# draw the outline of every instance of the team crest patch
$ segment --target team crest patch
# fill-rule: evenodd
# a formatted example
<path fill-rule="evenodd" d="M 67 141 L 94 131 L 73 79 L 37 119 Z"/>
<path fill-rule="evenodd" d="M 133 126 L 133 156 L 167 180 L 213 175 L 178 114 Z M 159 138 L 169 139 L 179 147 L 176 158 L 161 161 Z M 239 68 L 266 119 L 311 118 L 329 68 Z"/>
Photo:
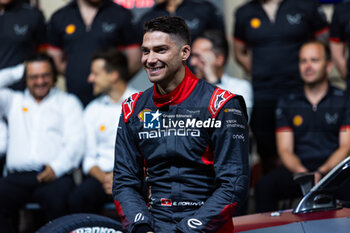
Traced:
<path fill-rule="evenodd" d="M 260 19 L 256 18 L 252 18 L 254 19 L 251 19 L 250 24 L 252 28 L 256 29 L 260 27 L 261 26 L 261 22 Z"/>
<path fill-rule="evenodd" d="M 303 122 L 303 119 L 301 115 L 297 115 L 295 116 L 294 116 L 293 120 L 293 124 L 297 127 L 301 126 Z"/>
<path fill-rule="evenodd" d="M 216 88 L 211 98 L 209 105 L 209 111 L 211 114 L 213 118 L 215 118 L 222 107 L 228 100 L 235 96 L 235 95 L 228 91 L 224 90 L 220 88 Z"/>
<path fill-rule="evenodd" d="M 70 25 L 67 25 L 65 29 L 66 33 L 67 34 L 71 35 L 72 34 L 75 32 L 76 28 L 77 27 L 73 24 L 68 24 Z"/>
<path fill-rule="evenodd" d="M 144 122 L 144 113 L 147 112 L 151 112 L 151 110 L 149 109 L 146 109 L 142 110 L 138 115 L 139 120 L 140 118 L 140 122 Z"/>
<path fill-rule="evenodd" d="M 123 102 L 122 107 L 124 119 L 125 123 L 129 119 L 132 114 L 133 114 L 135 105 L 138 99 L 142 93 L 141 91 L 140 93 L 136 93 L 130 96 Z"/>

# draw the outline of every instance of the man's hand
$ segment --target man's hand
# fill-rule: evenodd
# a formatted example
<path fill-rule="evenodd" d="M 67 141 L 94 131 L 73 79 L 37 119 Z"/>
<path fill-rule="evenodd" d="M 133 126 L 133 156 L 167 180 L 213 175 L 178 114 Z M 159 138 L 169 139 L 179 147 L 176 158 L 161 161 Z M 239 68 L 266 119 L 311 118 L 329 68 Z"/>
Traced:
<path fill-rule="evenodd" d="M 104 182 L 102 183 L 103 185 L 103 187 L 105 191 L 105 193 L 111 195 L 112 193 L 113 177 L 113 173 L 111 172 L 107 173 L 105 173 Z"/>
<path fill-rule="evenodd" d="M 215 65 L 216 60 L 216 56 L 214 52 L 212 51 L 205 51 L 204 53 L 203 51 L 203 56 L 200 57 L 201 62 L 205 77 L 204 77 L 206 81 L 213 84 L 217 83 L 219 79 L 216 74 L 216 63 Z"/>
<path fill-rule="evenodd" d="M 197 61 L 195 68 L 196 72 L 199 77 L 204 79 L 208 82 L 213 84 L 217 83 L 219 78 L 217 77 L 216 72 L 216 60 L 217 58 L 214 52 L 209 50 L 206 50 L 199 54 L 195 54 Z M 204 76 L 202 77 L 199 76 Z"/>
<path fill-rule="evenodd" d="M 51 182 L 55 180 L 56 178 L 56 176 L 52 168 L 50 167 L 52 166 L 46 165 L 43 171 L 37 175 L 37 178 L 38 182 L 42 183 L 47 182 Z"/>

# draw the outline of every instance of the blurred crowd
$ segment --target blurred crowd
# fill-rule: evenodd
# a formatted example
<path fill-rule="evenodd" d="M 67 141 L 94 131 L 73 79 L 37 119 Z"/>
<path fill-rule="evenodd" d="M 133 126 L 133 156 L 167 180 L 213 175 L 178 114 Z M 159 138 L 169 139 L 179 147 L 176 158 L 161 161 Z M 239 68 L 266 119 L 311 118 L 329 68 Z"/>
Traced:
<path fill-rule="evenodd" d="M 104 203 L 112 202 L 112 175 L 114 156 L 115 139 L 122 103 L 129 95 L 144 90 L 136 90 L 128 84 L 142 68 L 141 54 L 143 23 L 158 16 L 175 15 L 184 18 L 191 32 L 192 54 L 187 65 L 196 76 L 222 88 L 243 96 L 248 110 L 249 122 L 252 134 L 251 141 L 259 157 L 258 168 L 252 166 L 252 188 L 255 192 L 255 212 L 276 210 L 280 200 L 302 196 L 300 189 L 293 180 L 293 175 L 305 172 L 314 172 L 316 183 L 350 153 L 350 110 L 348 89 L 333 87 L 328 78 L 333 64 L 346 85 L 350 86 L 350 59 L 348 59 L 350 36 L 350 1 L 344 1 L 333 6 L 333 14 L 330 23 L 316 0 L 255 0 L 247 1 L 233 12 L 234 25 L 232 35 L 227 35 L 223 14 L 211 2 L 204 0 L 162 0 L 144 1 L 148 8 L 136 21 L 132 11 L 110 0 L 72 0 L 46 20 L 37 5 L 38 1 L 10 0 L 0 0 L 0 152 L 2 156 L 2 177 L 0 181 L 0 232 L 13 232 L 14 225 L 12 216 L 28 202 L 39 203 L 47 221 L 69 213 L 100 211 Z M 229 74 L 227 64 L 232 56 L 245 72 L 245 77 L 233 77 Z M 57 77 L 64 77 L 65 85 L 64 89 L 56 87 Z M 246 205 L 238 208 L 237 215 L 247 214 L 248 198 Z M 78 183 L 72 174 L 79 171 L 83 174 Z"/>

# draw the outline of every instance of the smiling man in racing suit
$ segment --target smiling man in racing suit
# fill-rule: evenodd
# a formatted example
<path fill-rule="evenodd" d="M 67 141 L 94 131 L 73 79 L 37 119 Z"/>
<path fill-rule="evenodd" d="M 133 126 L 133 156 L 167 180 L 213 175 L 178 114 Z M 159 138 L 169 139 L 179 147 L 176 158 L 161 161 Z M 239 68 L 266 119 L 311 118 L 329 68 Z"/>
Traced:
<path fill-rule="evenodd" d="M 113 193 L 118 213 L 121 217 L 124 228 L 131 233 L 138 232 L 233 232 L 232 216 L 237 205 L 244 201 L 247 195 L 249 178 L 248 153 L 248 137 L 247 114 L 243 98 L 198 79 L 190 71 L 185 64 L 190 54 L 190 37 L 187 26 L 181 18 L 165 16 L 148 21 L 145 25 L 142 49 L 142 62 L 150 80 L 155 85 L 144 92 L 134 94 L 124 101 L 116 139 Z"/>

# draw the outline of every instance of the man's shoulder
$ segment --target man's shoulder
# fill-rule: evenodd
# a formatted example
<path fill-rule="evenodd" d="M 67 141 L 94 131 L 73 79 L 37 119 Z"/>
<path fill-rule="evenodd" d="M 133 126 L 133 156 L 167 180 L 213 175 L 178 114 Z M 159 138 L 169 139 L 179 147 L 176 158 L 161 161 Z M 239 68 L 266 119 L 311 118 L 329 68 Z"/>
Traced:
<path fill-rule="evenodd" d="M 298 105 L 299 103 L 304 101 L 306 97 L 305 98 L 304 89 L 302 88 L 297 88 L 293 90 L 292 90 L 284 95 L 281 96 L 278 101 L 278 106 L 280 107 L 285 106 L 289 107 L 296 104 Z"/>
<path fill-rule="evenodd" d="M 124 15 L 127 14 L 131 14 L 131 11 L 128 9 L 114 2 L 110 1 L 108 2 L 107 2 L 105 6 L 100 10 L 103 12 L 108 12 L 120 14 Z M 119 17 L 122 15 L 117 15 L 117 17 Z"/>
<path fill-rule="evenodd" d="M 126 122 L 130 119 L 129 118 L 133 116 L 135 112 L 137 112 L 145 106 L 147 102 L 151 100 L 153 93 L 153 89 L 151 88 L 153 87 L 149 88 L 143 92 L 138 92 L 134 93 L 125 99 L 122 104 L 122 112 L 124 119 L 125 123 Z"/>
<path fill-rule="evenodd" d="M 98 107 L 99 106 L 104 104 L 105 103 L 106 95 L 102 95 L 94 99 L 90 102 L 89 103 L 85 108 L 85 111 L 89 111 Z"/>
<path fill-rule="evenodd" d="M 23 12 L 27 12 L 34 13 L 40 12 L 41 11 L 37 8 L 32 6 L 27 3 L 19 3 L 18 7 L 17 9 Z"/>
<path fill-rule="evenodd" d="M 340 100 L 345 100 L 346 98 L 346 92 L 343 90 L 339 88 L 334 86 L 330 86 L 330 93 L 332 97 L 332 98 L 336 98 Z"/>
<path fill-rule="evenodd" d="M 256 4 L 259 4 L 257 3 L 252 2 L 254 1 L 250 1 L 242 5 L 237 8 L 236 13 L 237 15 L 241 16 L 254 12 L 256 12 Z"/>
<path fill-rule="evenodd" d="M 233 94 L 233 93 L 229 91 L 216 86 L 210 85 L 208 90 L 208 94 L 210 97 L 210 99 L 208 107 L 209 112 L 213 118 L 217 118 L 216 117 L 228 101 L 234 98 L 236 102 L 237 101 L 240 102 L 240 100 L 241 96 Z"/>
<path fill-rule="evenodd" d="M 286 6 L 290 8 L 296 9 L 300 9 L 310 11 L 312 11 L 320 7 L 317 0 L 310 0 L 306 1 L 302 0 L 287 0 L 286 2 Z"/>
<path fill-rule="evenodd" d="M 25 20 L 31 19 L 29 20 L 38 19 L 42 19 L 43 21 L 43 15 L 41 11 L 37 8 L 30 5 L 26 3 L 19 3 L 18 6 L 15 7 L 14 10 L 17 13 L 13 15 L 18 19 L 27 19 Z"/>
<path fill-rule="evenodd" d="M 51 19 L 54 18 L 67 16 L 66 15 L 78 8 L 77 4 L 73 1 L 69 3 L 56 10 L 52 15 Z"/>
<path fill-rule="evenodd" d="M 236 89 L 233 87 L 237 87 L 238 90 L 241 87 L 248 87 L 250 88 L 252 86 L 250 82 L 244 79 L 233 77 L 225 74 L 222 78 L 222 84 L 224 85 L 223 87 L 225 90 L 226 86 L 229 91 L 231 89 L 229 88 Z"/>
<path fill-rule="evenodd" d="M 194 7 L 192 6 L 196 7 L 200 7 L 202 9 L 208 9 L 215 10 L 217 9 L 215 5 L 211 2 L 207 0 L 188 0 L 183 2 L 189 6 Z"/>

